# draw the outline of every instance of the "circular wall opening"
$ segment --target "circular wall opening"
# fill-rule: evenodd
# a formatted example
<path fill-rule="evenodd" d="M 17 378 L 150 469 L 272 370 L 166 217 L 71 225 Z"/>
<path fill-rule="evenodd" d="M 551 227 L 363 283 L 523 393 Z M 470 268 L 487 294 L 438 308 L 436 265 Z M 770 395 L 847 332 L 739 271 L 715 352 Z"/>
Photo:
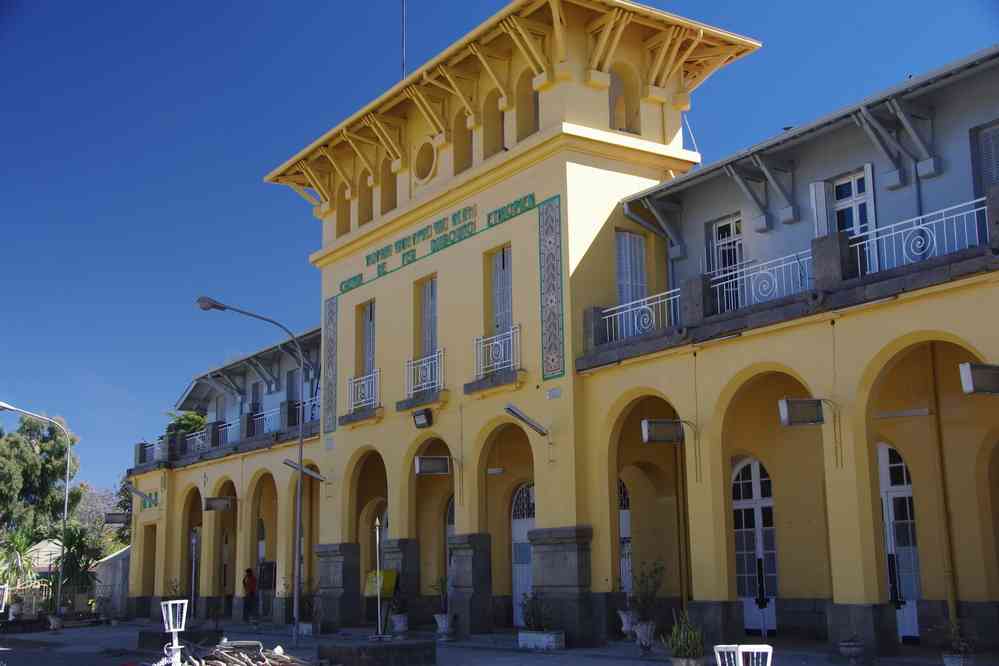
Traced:
<path fill-rule="evenodd" d="M 428 140 L 418 148 L 414 162 L 414 172 L 417 179 L 421 181 L 427 180 L 432 174 L 435 166 L 436 156 L 436 152 L 434 147 Z"/>

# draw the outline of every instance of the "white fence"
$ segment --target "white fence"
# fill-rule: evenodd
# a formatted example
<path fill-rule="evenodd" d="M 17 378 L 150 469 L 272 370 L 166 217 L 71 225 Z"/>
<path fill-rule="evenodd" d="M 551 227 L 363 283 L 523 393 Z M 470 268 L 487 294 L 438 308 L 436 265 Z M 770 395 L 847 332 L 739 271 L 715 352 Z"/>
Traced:
<path fill-rule="evenodd" d="M 406 380 L 406 397 L 410 399 L 414 395 L 424 391 L 434 391 L 441 390 L 444 385 L 444 350 L 440 349 L 433 353 L 418 359 L 407 361 L 405 370 Z"/>
<path fill-rule="evenodd" d="M 492 373 L 507 369 L 518 369 L 520 365 L 520 325 L 516 324 L 508 331 L 489 337 L 476 337 L 474 342 L 475 362 L 475 373 L 476 379 L 481 379 Z"/>
<path fill-rule="evenodd" d="M 223 447 L 238 440 L 239 438 L 239 425 L 238 421 L 232 421 L 221 424 L 218 428 L 218 446 Z"/>
<path fill-rule="evenodd" d="M 761 263 L 745 263 L 733 270 L 727 270 L 713 274 L 710 279 L 710 284 L 717 314 L 723 313 L 793 295 L 811 289 L 813 282 L 813 271 L 811 251 L 809 250 Z"/>
<path fill-rule="evenodd" d="M 321 396 L 316 396 L 305 401 L 302 407 L 305 423 L 318 420 L 321 407 Z"/>
<path fill-rule="evenodd" d="M 188 452 L 198 452 L 208 450 L 210 447 L 210 443 L 208 437 L 208 433 L 206 429 L 202 429 L 186 435 L 186 444 Z"/>
<path fill-rule="evenodd" d="M 380 370 L 376 369 L 372 373 L 365 375 L 348 379 L 347 384 L 347 407 L 348 413 L 359 409 L 376 407 L 380 406 L 379 394 L 380 376 Z"/>
<path fill-rule="evenodd" d="M 679 288 L 603 310 L 602 318 L 605 329 L 605 342 L 612 342 L 648 333 L 656 330 L 677 326 L 679 322 Z"/>
<path fill-rule="evenodd" d="M 281 427 L 281 419 L 280 408 L 274 408 L 269 410 L 257 413 L 252 416 L 250 436 L 258 436 L 264 434 L 278 432 Z"/>
<path fill-rule="evenodd" d="M 989 240 L 985 199 L 981 198 L 852 236 L 850 240 L 851 251 L 856 259 L 860 276 L 896 268 L 967 249 L 987 244 Z"/>

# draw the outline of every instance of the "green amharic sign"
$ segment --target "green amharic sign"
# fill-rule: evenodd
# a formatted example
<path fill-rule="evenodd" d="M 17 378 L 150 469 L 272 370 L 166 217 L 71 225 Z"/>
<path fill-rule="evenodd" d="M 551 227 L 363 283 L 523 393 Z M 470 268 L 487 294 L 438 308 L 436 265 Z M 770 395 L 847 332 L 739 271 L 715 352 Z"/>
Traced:
<path fill-rule="evenodd" d="M 363 271 L 340 282 L 340 293 L 345 293 L 467 239 L 535 208 L 535 196 L 532 192 L 486 214 L 486 228 L 478 228 L 477 205 L 467 206 L 424 226 L 365 255 L 365 267 L 375 267 L 374 274 L 366 277 Z M 395 257 L 400 257 L 395 266 L 389 267 Z"/>

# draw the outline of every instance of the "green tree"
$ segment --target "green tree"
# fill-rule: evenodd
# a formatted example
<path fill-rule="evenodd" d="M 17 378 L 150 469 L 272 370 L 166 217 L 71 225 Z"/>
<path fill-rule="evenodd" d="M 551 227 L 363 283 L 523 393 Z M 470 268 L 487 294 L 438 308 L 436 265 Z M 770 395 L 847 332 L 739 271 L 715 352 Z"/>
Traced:
<path fill-rule="evenodd" d="M 27 529 L 36 533 L 50 532 L 62 519 L 66 455 L 70 455 L 70 479 L 77 473 L 78 461 L 69 447 L 76 441 L 69 441 L 57 427 L 23 416 L 16 431 L 8 434 L 0 433 L 0 530 Z M 70 508 L 72 513 L 80 499 L 81 491 L 76 487 L 70 491 Z"/>
<path fill-rule="evenodd" d="M 63 584 L 81 591 L 91 589 L 96 581 L 96 576 L 93 569 L 96 564 L 104 555 L 104 549 L 98 533 L 75 521 L 69 523 L 61 534 L 64 552 L 57 562 L 62 564 Z"/>
<path fill-rule="evenodd" d="M 132 494 L 127 486 L 128 480 L 126 476 L 122 476 L 115 494 L 115 511 L 131 514 L 133 509 L 133 499 Z M 116 533 L 116 537 L 119 543 L 126 545 L 131 544 L 131 522 L 117 526 Z"/>
<path fill-rule="evenodd" d="M 203 429 L 206 424 L 206 417 L 196 412 L 189 412 L 168 412 L 167 414 L 171 419 L 168 428 L 173 426 L 178 433 L 185 435 Z"/>
<path fill-rule="evenodd" d="M 34 545 L 40 540 L 41 535 L 26 527 L 19 527 L 14 529 L 3 531 L 0 535 L 0 584 L 5 584 L 11 587 L 21 587 L 29 585 L 36 580 L 36 576 L 29 552 Z"/>

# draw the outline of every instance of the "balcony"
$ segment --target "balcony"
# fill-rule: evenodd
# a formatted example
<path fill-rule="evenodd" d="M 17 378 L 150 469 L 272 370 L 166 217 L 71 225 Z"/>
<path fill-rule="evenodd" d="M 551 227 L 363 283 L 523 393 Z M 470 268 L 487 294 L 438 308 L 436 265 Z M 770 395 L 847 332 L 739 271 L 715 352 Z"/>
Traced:
<path fill-rule="evenodd" d="M 593 307 L 585 312 L 586 352 L 576 362 L 576 371 L 585 371 L 685 344 L 738 335 L 745 331 L 825 311 L 842 309 L 951 281 L 982 272 L 999 270 L 999 187 L 994 187 L 989 197 L 970 201 L 851 236 L 841 232 L 814 239 L 809 249 L 764 262 L 747 261 L 729 268 L 699 275 L 676 289 L 643 299 L 609 308 Z"/>
<path fill-rule="evenodd" d="M 488 337 L 475 337 L 473 349 L 475 361 L 475 380 L 464 385 L 464 394 L 471 394 L 498 386 L 517 385 L 521 382 L 521 328 L 519 324 L 515 324 L 507 331 Z"/>
<path fill-rule="evenodd" d="M 396 411 L 403 411 L 414 408 L 433 404 L 442 400 L 442 395 L 445 389 L 445 357 L 443 349 L 439 349 L 433 353 L 421 358 L 408 360 L 405 365 L 405 399 L 396 403 Z"/>
<path fill-rule="evenodd" d="M 379 419 L 381 415 L 380 386 L 380 369 L 376 369 L 368 374 L 349 378 L 346 385 L 347 401 L 347 412 L 338 418 L 338 424 L 345 426 L 352 426 Z"/>

